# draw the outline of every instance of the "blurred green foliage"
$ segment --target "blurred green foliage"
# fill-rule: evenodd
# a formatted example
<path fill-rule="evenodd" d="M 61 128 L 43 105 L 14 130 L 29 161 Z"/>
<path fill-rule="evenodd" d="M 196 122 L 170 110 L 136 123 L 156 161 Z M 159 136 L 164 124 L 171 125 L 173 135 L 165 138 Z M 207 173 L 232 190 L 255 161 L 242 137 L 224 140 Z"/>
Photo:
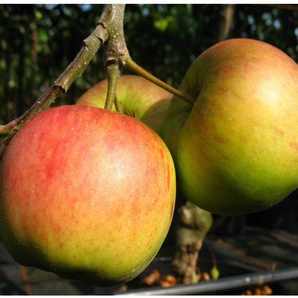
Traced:
<path fill-rule="evenodd" d="M 38 98 L 59 76 L 79 51 L 82 45 L 82 41 L 94 30 L 103 9 L 103 4 L 86 5 L 72 4 L 55 5 L 45 4 L 0 4 L 0 123 L 5 123 L 19 116 L 35 102 Z M 125 35 L 128 48 L 133 59 L 142 66 L 160 78 L 177 87 L 192 61 L 204 50 L 218 41 L 218 37 L 222 5 L 212 4 L 144 4 L 136 5 L 131 4 L 126 6 L 125 17 Z M 247 4 L 237 4 L 229 37 L 246 37 L 260 39 L 275 45 L 287 53 L 297 62 L 298 58 L 298 10 L 281 8 L 267 5 Z M 55 104 L 74 103 L 78 96 L 98 81 L 105 78 L 105 74 L 103 66 L 103 49 L 100 49 L 81 78 L 76 81 L 65 95 L 60 96 Z"/>

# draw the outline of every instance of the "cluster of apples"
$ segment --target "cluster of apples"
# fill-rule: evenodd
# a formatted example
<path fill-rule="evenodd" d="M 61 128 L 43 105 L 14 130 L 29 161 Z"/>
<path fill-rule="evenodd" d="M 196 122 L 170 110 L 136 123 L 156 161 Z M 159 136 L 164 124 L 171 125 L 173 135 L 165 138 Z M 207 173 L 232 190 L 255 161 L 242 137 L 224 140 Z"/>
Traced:
<path fill-rule="evenodd" d="M 65 277 L 90 281 L 99 285 L 108 285 L 131 280 L 143 271 L 156 255 L 166 236 L 172 221 L 177 186 L 189 201 L 210 212 L 223 215 L 238 215 L 260 211 L 276 204 L 298 187 L 298 65 L 281 50 L 263 42 L 247 39 L 231 39 L 217 44 L 206 50 L 192 64 L 181 83 L 180 90 L 194 98 L 194 105 L 187 103 L 141 77 L 124 74 L 120 79 L 117 91 L 117 111 L 103 110 L 107 88 L 107 81 L 102 81 L 84 93 L 75 105 L 55 107 L 40 113 L 23 126 L 11 141 L 0 163 L 0 231 L 2 239 L 11 255 L 21 264 L 36 267 L 54 272 Z"/>

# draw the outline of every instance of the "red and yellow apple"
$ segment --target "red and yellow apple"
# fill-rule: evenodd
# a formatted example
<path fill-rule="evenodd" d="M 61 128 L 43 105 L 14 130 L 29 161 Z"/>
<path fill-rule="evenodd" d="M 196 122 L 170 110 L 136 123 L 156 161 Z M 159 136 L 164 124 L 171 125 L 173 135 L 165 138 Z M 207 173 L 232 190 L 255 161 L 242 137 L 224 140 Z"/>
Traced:
<path fill-rule="evenodd" d="M 67 278 L 80 279 L 100 285 L 109 285 L 130 280 L 142 272 L 155 256 L 164 241 L 171 223 L 176 195 L 176 184 L 173 160 L 165 144 L 155 132 L 134 118 L 119 113 L 97 108 L 76 105 L 56 107 L 40 113 L 23 126 L 12 139 L 0 163 L 0 232 L 2 240 L 10 253 L 16 261 L 26 266 L 32 266 L 53 272 Z"/>
<path fill-rule="evenodd" d="M 157 133 L 160 134 L 164 122 L 167 109 L 172 98 L 172 94 L 142 77 L 135 75 L 122 75 L 119 80 L 117 87 L 117 101 L 120 112 L 134 117 L 147 125 Z M 106 79 L 96 84 L 85 92 L 77 101 L 76 103 L 81 105 L 93 106 L 101 108 L 105 107 L 105 101 L 107 92 L 108 82 Z M 115 104 L 113 109 L 116 110 Z"/>
<path fill-rule="evenodd" d="M 278 203 L 298 187 L 298 66 L 290 57 L 276 47 L 260 41 L 248 39 L 231 39 L 219 43 L 206 50 L 192 63 L 181 84 L 180 90 L 194 97 L 195 101 L 193 106 L 176 97 L 171 101 L 164 129 L 163 137 L 173 156 L 177 172 L 178 186 L 186 197 L 196 205 L 215 214 L 234 215 L 256 212 L 270 207 Z"/>

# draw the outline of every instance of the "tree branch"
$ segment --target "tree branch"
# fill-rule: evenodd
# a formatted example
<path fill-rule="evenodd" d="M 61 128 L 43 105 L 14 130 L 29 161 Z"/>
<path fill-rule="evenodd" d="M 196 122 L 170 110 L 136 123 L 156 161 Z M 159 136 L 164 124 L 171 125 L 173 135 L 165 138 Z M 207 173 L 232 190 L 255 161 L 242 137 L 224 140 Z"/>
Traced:
<path fill-rule="evenodd" d="M 107 71 L 108 81 L 108 89 L 105 108 L 113 107 L 112 106 L 115 101 L 117 84 L 120 75 L 120 65 L 132 71 L 173 94 L 190 104 L 193 105 L 195 101 L 195 99 L 166 83 L 156 77 L 148 72 L 136 63 L 130 56 L 125 40 L 123 24 L 124 12 L 124 6 L 117 5 L 118 10 L 114 11 L 119 15 L 115 19 L 117 21 L 110 25 L 110 37 L 108 41 L 105 56 L 105 63 Z"/>
<path fill-rule="evenodd" d="M 92 59 L 103 43 L 107 41 L 107 46 L 105 52 L 105 64 L 109 84 L 106 102 L 106 108 L 111 107 L 115 101 L 117 88 L 117 83 L 120 76 L 120 67 L 124 66 L 177 96 L 188 103 L 193 104 L 195 100 L 186 94 L 162 81 L 151 74 L 135 63 L 131 58 L 125 42 L 123 24 L 125 4 L 109 4 L 105 6 L 99 22 L 95 29 L 83 42 L 83 46 L 78 54 L 73 61 L 53 84 L 23 115 L 5 125 L 0 125 L 0 134 L 9 134 L 0 146 L 0 160 L 8 144 L 17 131 L 34 116 L 40 112 L 47 109 L 61 93 L 65 93 L 76 79 L 81 76 Z"/>
<path fill-rule="evenodd" d="M 80 77 L 90 62 L 101 46 L 109 37 L 109 31 L 107 28 L 107 24 L 113 20 L 113 9 L 112 5 L 106 5 L 103 11 L 102 15 L 98 24 L 94 31 L 83 41 L 83 46 L 75 58 L 60 76 L 46 92 L 35 102 L 31 108 L 26 111 L 23 115 L 5 125 L 0 125 L 0 134 L 9 134 L 0 146 L 0 158 L 1 158 L 9 142 L 18 130 L 34 116 L 40 112 L 50 107 L 50 106 L 61 93 L 65 93 L 76 79 Z"/>
<path fill-rule="evenodd" d="M 221 20 L 220 19 L 219 35 L 218 40 L 220 41 L 224 40 L 228 37 L 231 27 L 233 20 L 234 13 L 235 9 L 235 4 L 223 4 L 220 12 L 220 16 Z"/>
<path fill-rule="evenodd" d="M 119 62 L 119 57 L 128 54 L 127 46 L 125 42 L 123 25 L 124 21 L 124 15 L 125 5 L 115 5 L 115 21 L 109 24 L 110 39 L 107 42 L 105 53 L 105 65 L 107 76 L 108 82 L 108 86 L 105 105 L 105 108 L 111 110 L 115 101 L 117 94 L 117 87 L 118 83 L 121 73 Z"/>

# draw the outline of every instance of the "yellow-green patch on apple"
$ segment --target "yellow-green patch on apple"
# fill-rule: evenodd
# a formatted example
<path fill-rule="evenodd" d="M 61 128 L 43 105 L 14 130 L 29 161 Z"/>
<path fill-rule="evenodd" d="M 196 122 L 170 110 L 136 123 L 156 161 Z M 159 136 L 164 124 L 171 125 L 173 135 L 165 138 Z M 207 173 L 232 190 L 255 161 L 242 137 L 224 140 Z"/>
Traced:
<path fill-rule="evenodd" d="M 142 77 L 135 75 L 122 75 L 119 80 L 117 87 L 117 103 L 119 108 L 119 112 L 129 115 L 141 121 L 147 125 L 157 133 L 160 135 L 168 106 L 172 98 L 172 94 Z M 93 106 L 103 108 L 105 105 L 105 101 L 107 92 L 108 82 L 106 79 L 96 84 L 81 95 L 75 104 Z M 116 110 L 115 104 L 112 110 Z"/>

